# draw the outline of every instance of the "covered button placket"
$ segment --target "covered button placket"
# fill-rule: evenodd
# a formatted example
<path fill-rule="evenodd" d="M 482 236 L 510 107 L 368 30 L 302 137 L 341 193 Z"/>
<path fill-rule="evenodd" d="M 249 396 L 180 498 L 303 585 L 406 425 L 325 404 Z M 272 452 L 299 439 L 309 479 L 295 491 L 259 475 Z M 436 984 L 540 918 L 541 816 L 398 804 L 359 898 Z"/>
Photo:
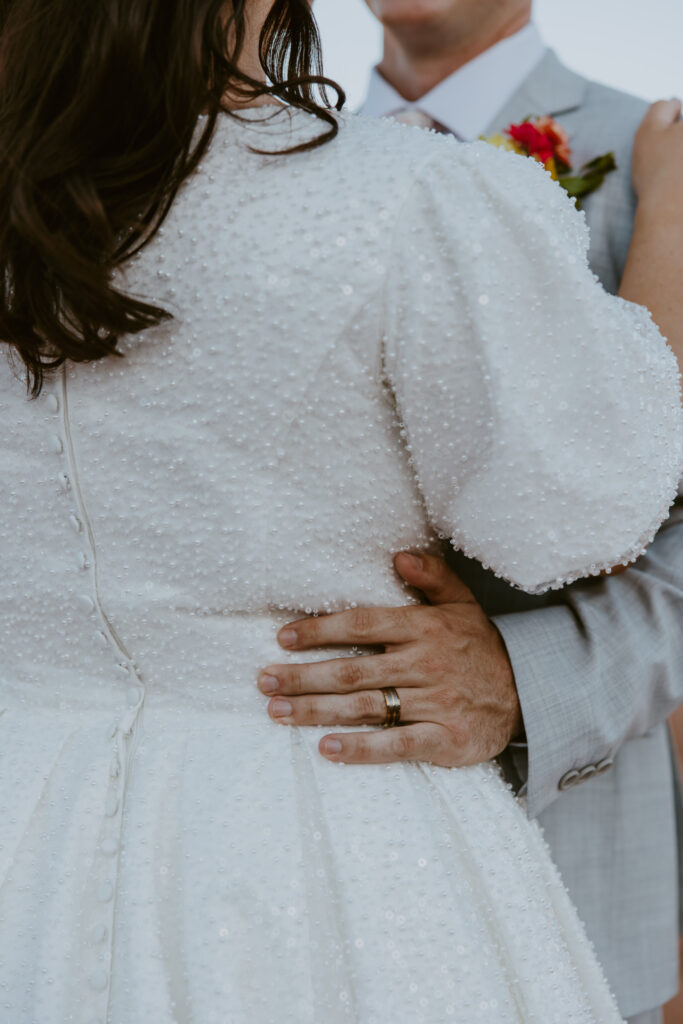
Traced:
<path fill-rule="evenodd" d="M 110 743 L 109 778 L 100 827 L 99 839 L 88 881 L 88 897 L 85 904 L 83 925 L 84 933 L 81 954 L 87 989 L 84 1001 L 88 1007 L 84 1022 L 107 1024 L 116 900 L 116 892 L 121 846 L 121 824 L 127 786 L 133 734 L 144 700 L 144 690 L 138 679 L 138 685 L 130 685 L 126 691 L 126 705 L 121 716 L 112 722 L 103 738 Z M 135 667 L 122 661 L 117 668 L 130 679 L 137 678 Z"/>
<path fill-rule="evenodd" d="M 83 614 L 93 619 L 94 640 L 114 654 L 114 675 L 122 696 L 121 711 L 106 729 L 103 741 L 109 748 L 107 786 L 98 841 L 89 877 L 85 880 L 86 896 L 82 920 L 81 967 L 84 973 L 83 998 L 80 1008 L 82 1024 L 104 1024 L 108 1023 L 117 880 L 120 864 L 122 820 L 135 728 L 144 704 L 145 688 L 139 671 L 102 607 L 99 594 L 97 561 L 94 537 L 79 482 L 77 466 L 70 426 L 66 369 L 62 368 L 60 391 L 46 395 L 45 403 L 56 429 L 50 434 L 49 449 L 62 461 L 55 474 L 60 489 L 71 501 L 68 517 L 71 528 L 82 539 L 76 557 L 83 585 L 76 597 Z"/>

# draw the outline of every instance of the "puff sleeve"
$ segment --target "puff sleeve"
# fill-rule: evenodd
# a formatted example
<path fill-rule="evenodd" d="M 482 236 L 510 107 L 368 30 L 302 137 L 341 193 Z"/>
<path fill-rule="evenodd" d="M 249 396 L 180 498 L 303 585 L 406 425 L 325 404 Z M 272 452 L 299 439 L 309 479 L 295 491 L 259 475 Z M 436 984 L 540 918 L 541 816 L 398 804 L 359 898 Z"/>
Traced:
<path fill-rule="evenodd" d="M 538 593 L 635 559 L 653 537 L 676 495 L 683 460 L 683 433 L 678 365 L 647 310 L 605 293 L 587 264 L 588 234 L 583 216 L 539 164 L 480 143 L 469 146 L 434 138 L 431 150 L 405 197 L 394 235 L 386 291 L 384 369 L 395 398 L 409 454 L 433 527 L 456 547 L 524 590 Z"/>

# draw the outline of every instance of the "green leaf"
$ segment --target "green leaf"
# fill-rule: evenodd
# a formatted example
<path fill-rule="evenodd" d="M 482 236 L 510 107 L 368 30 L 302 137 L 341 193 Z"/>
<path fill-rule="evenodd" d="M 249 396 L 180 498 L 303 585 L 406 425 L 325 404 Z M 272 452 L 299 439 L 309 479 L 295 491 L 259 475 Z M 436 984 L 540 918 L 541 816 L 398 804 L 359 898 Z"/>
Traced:
<path fill-rule="evenodd" d="M 600 189 L 604 183 L 607 175 L 617 170 L 617 164 L 613 152 L 596 158 L 585 165 L 578 174 L 561 174 L 558 179 L 563 188 L 578 201 L 576 206 L 580 208 L 580 200 Z"/>
<path fill-rule="evenodd" d="M 558 179 L 563 188 L 567 191 L 570 196 L 579 197 L 584 197 L 599 189 L 604 182 L 604 175 L 584 176 L 562 176 Z"/>
<path fill-rule="evenodd" d="M 614 153 L 609 153 L 598 157 L 586 164 L 581 169 L 581 174 L 602 174 L 603 178 L 608 174 L 618 169 L 618 167 Z"/>

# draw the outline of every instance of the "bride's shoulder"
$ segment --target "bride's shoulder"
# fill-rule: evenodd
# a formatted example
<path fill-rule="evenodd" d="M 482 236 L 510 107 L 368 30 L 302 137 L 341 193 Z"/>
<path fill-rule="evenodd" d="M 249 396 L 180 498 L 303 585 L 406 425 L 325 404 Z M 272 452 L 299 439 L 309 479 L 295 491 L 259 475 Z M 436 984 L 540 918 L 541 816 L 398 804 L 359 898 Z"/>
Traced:
<path fill-rule="evenodd" d="M 453 152 L 458 146 L 454 138 L 421 128 L 404 124 L 388 117 L 379 118 L 363 114 L 345 111 L 336 115 L 339 126 L 339 142 L 349 147 L 359 147 L 373 155 L 382 152 L 402 155 L 404 159 L 424 160 L 445 146 Z"/>
<path fill-rule="evenodd" d="M 395 178 L 402 178 L 408 183 L 418 175 L 420 171 L 432 162 L 454 167 L 460 162 L 459 145 L 454 138 L 416 127 L 401 124 L 389 118 L 379 118 L 345 112 L 338 115 L 339 131 L 335 144 L 337 159 L 341 155 L 343 160 L 363 168 L 363 173 L 373 172 L 378 175 L 389 174 Z"/>

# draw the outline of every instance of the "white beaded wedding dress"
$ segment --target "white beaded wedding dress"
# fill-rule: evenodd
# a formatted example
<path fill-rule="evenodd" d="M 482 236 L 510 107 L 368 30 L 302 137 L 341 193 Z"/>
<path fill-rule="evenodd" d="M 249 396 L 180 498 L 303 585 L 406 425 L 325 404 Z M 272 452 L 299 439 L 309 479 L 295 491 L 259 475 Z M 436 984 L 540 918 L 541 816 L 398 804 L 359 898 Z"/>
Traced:
<path fill-rule="evenodd" d="M 681 421 L 676 363 L 645 312 L 604 294 L 586 268 L 586 226 L 538 165 L 480 145 L 468 147 L 413 129 L 342 116 L 338 140 L 310 153 L 259 156 L 248 147 L 282 148 L 321 130 L 307 114 L 260 110 L 221 121 L 205 162 L 183 188 L 159 237 L 127 268 L 127 286 L 173 311 L 173 322 L 123 343 L 125 358 L 69 367 L 29 403 L 16 366 L 0 364 L 0 645 L 0 1019 L 8 1024 L 379 1024 L 611 1024 L 620 1016 L 541 837 L 493 765 L 454 771 L 423 765 L 348 767 L 326 763 L 316 749 L 323 730 L 286 729 L 271 722 L 255 683 L 259 669 L 288 657 L 275 643 L 278 627 L 302 613 L 414 601 L 392 571 L 392 554 L 401 549 L 436 548 L 442 535 L 529 591 L 558 585 L 636 556 L 666 516 L 681 470 Z"/>

